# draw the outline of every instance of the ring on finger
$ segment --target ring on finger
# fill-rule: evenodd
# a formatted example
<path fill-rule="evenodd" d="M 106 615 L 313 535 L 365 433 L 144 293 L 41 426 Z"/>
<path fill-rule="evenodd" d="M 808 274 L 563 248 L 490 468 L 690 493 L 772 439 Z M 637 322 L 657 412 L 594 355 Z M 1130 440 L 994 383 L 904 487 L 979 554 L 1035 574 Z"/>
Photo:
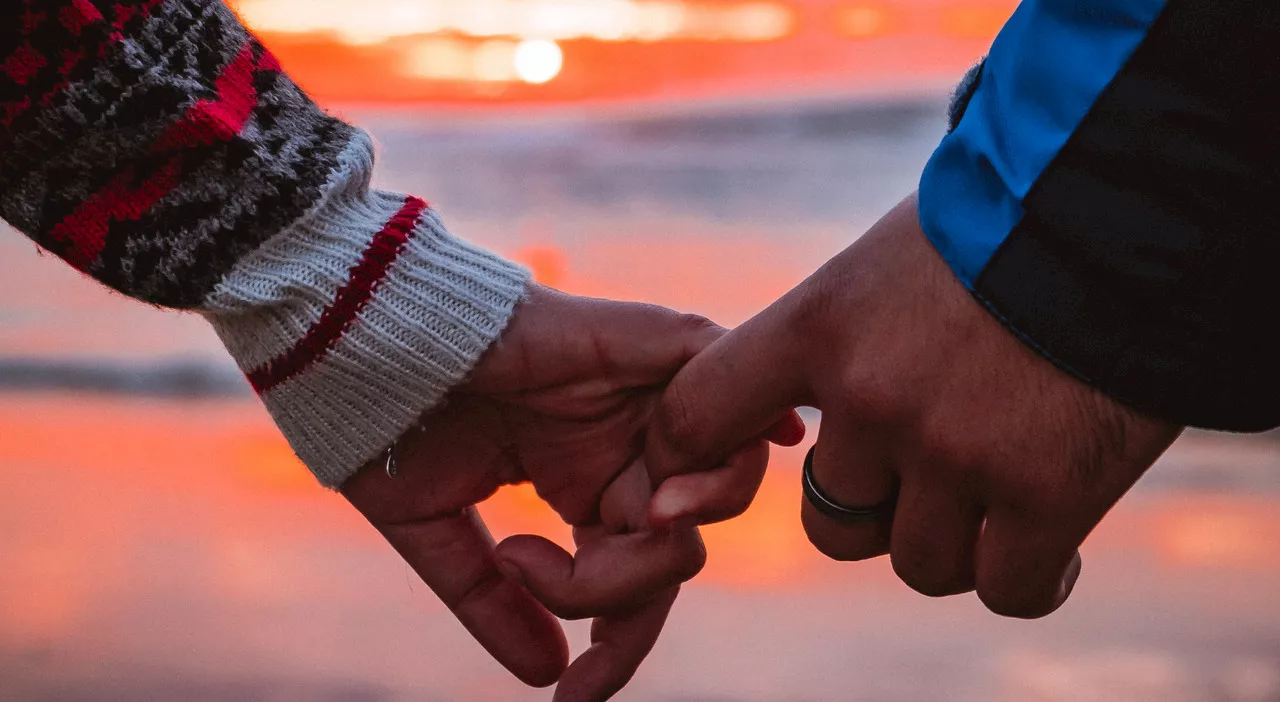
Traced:
<path fill-rule="evenodd" d="M 876 522 L 891 517 L 896 509 L 898 494 L 898 487 L 896 483 L 890 495 L 880 502 L 869 506 L 855 506 L 843 504 L 833 498 L 817 484 L 813 470 L 813 459 L 816 447 L 810 449 L 805 459 L 803 471 L 803 489 L 806 500 L 823 515 L 837 522 L 849 524 L 862 524 Z"/>

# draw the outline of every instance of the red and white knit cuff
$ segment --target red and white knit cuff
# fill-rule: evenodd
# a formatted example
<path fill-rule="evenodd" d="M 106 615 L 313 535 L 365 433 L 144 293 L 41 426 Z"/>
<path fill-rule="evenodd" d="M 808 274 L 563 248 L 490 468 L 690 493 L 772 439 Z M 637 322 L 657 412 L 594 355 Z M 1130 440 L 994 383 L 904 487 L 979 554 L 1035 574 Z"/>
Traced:
<path fill-rule="evenodd" d="M 326 487 L 335 488 L 389 446 L 464 378 L 505 328 L 530 281 L 527 270 L 450 235 L 426 203 L 416 198 L 354 188 L 354 193 L 333 196 L 322 208 L 237 263 L 206 301 L 204 311 L 302 461 Z"/>

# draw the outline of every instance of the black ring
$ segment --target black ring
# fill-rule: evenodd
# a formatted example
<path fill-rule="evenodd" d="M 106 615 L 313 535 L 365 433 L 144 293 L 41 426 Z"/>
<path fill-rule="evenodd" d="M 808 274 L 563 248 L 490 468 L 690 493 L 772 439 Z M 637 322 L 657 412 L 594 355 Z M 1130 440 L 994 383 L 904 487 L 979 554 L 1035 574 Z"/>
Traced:
<path fill-rule="evenodd" d="M 866 507 L 849 506 L 841 504 L 830 497 L 819 487 L 813 475 L 813 463 L 814 449 L 810 449 L 804 463 L 802 483 L 805 497 L 812 506 L 824 515 L 838 522 L 862 524 L 879 521 L 892 515 L 896 508 L 898 496 L 898 489 L 896 484 L 891 494 L 882 502 Z"/>

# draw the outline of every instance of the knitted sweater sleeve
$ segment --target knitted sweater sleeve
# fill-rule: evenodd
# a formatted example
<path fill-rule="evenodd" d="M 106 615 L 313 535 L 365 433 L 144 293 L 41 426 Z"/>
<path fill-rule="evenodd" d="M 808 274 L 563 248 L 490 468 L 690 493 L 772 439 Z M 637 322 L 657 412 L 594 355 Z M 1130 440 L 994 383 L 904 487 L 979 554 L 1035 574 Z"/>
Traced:
<path fill-rule="evenodd" d="M 300 458 L 325 486 L 335 487 L 382 451 L 465 377 L 503 329 L 528 286 L 524 269 L 449 235 L 434 210 L 418 198 L 370 189 L 373 149 L 365 133 L 322 112 L 282 71 L 275 59 L 219 0 L 14 0 L 0 4 L 0 217 L 69 264 L 128 296 L 161 306 L 197 311 L 210 321 Z"/>

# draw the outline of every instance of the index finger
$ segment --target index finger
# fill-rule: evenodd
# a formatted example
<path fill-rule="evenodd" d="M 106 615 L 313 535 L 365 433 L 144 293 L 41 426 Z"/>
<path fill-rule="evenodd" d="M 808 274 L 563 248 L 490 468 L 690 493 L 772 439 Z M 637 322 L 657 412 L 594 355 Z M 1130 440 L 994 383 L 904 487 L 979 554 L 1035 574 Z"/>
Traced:
<path fill-rule="evenodd" d="M 497 566 L 494 540 L 473 506 L 456 513 L 423 521 L 376 526 L 386 539 L 487 651 L 518 678 L 530 686 L 543 687 L 556 683 L 568 664 L 568 644 L 558 621 L 524 588 L 504 576 Z"/>
<path fill-rule="evenodd" d="M 805 372 L 800 351 L 789 337 L 796 331 L 787 329 L 787 313 L 799 291 L 794 291 L 756 317 L 716 341 L 690 361 L 665 390 L 653 420 L 646 445 L 646 464 L 655 485 L 672 476 L 716 468 L 722 460 L 756 438 L 767 434 L 793 407 L 804 404 Z"/>

